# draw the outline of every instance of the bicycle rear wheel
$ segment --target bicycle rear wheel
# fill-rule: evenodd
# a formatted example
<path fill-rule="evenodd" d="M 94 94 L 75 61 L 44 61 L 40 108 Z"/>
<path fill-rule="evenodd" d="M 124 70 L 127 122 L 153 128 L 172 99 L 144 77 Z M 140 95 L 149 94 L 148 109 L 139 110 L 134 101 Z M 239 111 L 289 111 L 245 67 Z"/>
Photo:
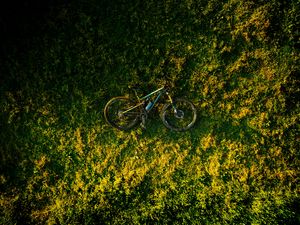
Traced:
<path fill-rule="evenodd" d="M 134 106 L 134 104 L 129 98 L 121 96 L 122 97 L 115 97 L 108 101 L 104 109 L 104 116 L 107 123 L 116 128 L 120 130 L 126 130 L 130 129 L 135 126 L 138 122 L 140 118 L 141 113 L 140 111 L 140 107 L 137 107 L 130 110 L 128 110 Z"/>
<path fill-rule="evenodd" d="M 193 103 L 188 100 L 184 99 L 174 99 L 173 104 L 169 103 L 165 104 L 162 110 L 161 117 L 162 120 L 165 126 L 172 130 L 177 131 L 185 131 L 191 128 L 194 124 L 196 120 L 197 116 L 197 111 Z"/>

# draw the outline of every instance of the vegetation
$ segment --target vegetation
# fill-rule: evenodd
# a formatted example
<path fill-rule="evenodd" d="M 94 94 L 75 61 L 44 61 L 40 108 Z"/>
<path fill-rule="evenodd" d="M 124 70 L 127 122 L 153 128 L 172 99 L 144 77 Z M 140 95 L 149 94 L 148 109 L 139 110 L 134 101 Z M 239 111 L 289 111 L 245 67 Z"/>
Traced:
<path fill-rule="evenodd" d="M 2 60 L 0 72 L 3 76 L 0 81 L 0 151 L 1 155 L 0 172 L 0 224 L 247 224 L 300 224 L 299 181 L 299 19 L 300 4 L 298 0 L 282 1 L 230 0 L 226 1 L 208 0 L 157 1 L 125 0 L 77 1 L 55 7 L 43 19 L 34 23 L 33 35 L 9 45 Z M 150 116 L 146 131 L 138 129 L 127 132 L 117 131 L 106 124 L 103 117 L 104 104 L 113 96 L 130 93 L 129 85 L 139 84 L 142 91 L 149 91 L 151 87 L 159 87 L 166 79 L 173 88 L 174 95 L 185 96 L 193 101 L 198 111 L 198 119 L 194 128 L 184 133 L 173 132 L 164 127 L 155 113 Z"/>

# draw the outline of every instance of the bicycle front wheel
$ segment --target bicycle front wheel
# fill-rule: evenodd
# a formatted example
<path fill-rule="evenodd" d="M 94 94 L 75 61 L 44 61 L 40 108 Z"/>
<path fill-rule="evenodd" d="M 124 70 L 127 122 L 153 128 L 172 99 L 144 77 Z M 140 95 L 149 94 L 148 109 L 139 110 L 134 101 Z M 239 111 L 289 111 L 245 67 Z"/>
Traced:
<path fill-rule="evenodd" d="M 170 129 L 176 131 L 185 131 L 189 129 L 193 126 L 196 121 L 197 115 L 197 111 L 193 103 L 188 100 L 184 99 L 174 99 L 173 104 L 169 103 L 165 104 L 162 110 L 161 117 L 162 120 L 165 126 Z"/>
<path fill-rule="evenodd" d="M 140 107 L 138 107 L 134 108 L 134 104 L 129 98 L 125 97 L 121 96 L 123 97 L 117 97 L 113 98 L 109 101 L 107 103 L 104 109 L 104 116 L 107 123 L 116 128 L 120 130 L 127 130 L 132 128 L 133 127 L 137 124 L 140 117 L 141 112 L 140 111 Z"/>

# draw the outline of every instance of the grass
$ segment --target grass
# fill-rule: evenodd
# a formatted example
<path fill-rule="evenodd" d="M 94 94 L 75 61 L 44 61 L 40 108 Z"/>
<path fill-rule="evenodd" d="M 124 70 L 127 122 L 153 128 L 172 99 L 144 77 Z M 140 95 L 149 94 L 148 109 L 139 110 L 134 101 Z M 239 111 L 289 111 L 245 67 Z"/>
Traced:
<path fill-rule="evenodd" d="M 45 32 L 23 40 L 24 52 L 12 44 L 3 60 L 1 72 L 5 76 L 1 85 L 0 146 L 1 160 L 0 173 L 0 220 L 2 224 L 18 224 L 24 222 L 31 224 L 257 224 L 299 224 L 299 116 L 298 87 L 299 55 L 295 12 L 299 11 L 299 5 L 295 0 L 288 3 L 241 1 L 185 1 L 177 2 L 133 1 L 129 3 L 115 0 L 85 3 L 77 1 L 53 9 L 43 21 Z M 173 96 L 183 96 L 193 101 L 198 111 L 198 118 L 194 127 L 187 132 L 179 133 L 168 130 L 160 120 L 158 110 L 149 115 L 146 132 L 139 127 L 125 133 L 114 129 L 104 122 L 103 107 L 111 97 L 130 93 L 129 85 L 138 84 L 142 91 L 149 91 L 166 81 L 173 87 Z"/>

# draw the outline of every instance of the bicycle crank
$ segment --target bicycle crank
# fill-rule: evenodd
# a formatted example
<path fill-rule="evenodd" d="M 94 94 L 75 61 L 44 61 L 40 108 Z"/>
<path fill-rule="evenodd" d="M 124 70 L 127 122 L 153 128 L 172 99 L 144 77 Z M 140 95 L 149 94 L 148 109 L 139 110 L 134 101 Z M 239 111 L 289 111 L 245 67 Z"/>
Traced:
<path fill-rule="evenodd" d="M 141 115 L 141 123 L 140 124 L 143 129 L 146 129 L 146 121 L 148 117 L 147 113 L 146 112 L 142 112 Z"/>

